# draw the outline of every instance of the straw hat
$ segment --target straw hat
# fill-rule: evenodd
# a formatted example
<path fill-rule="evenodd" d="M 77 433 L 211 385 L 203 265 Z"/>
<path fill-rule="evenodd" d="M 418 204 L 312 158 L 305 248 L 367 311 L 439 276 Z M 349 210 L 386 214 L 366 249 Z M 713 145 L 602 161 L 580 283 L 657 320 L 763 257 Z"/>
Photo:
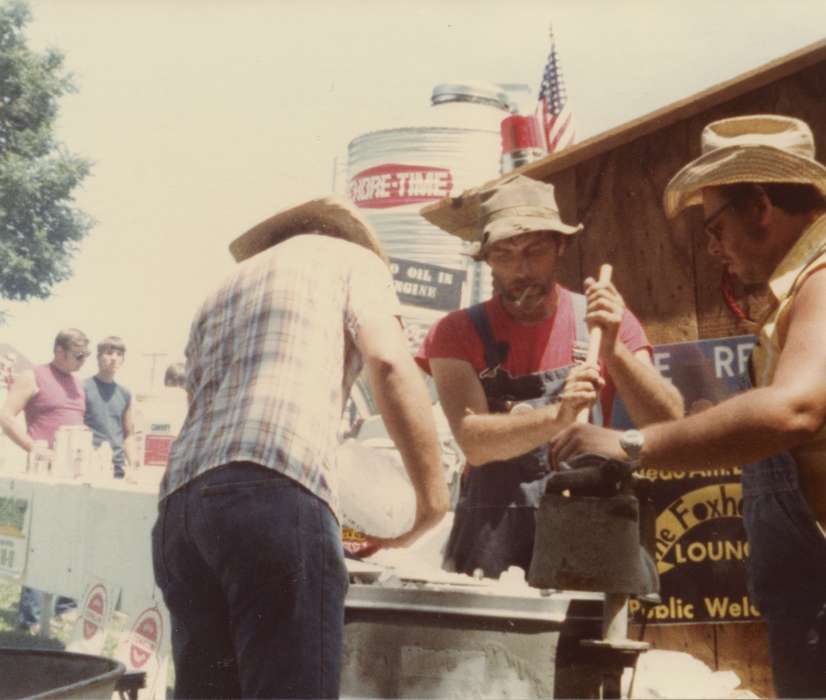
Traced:
<path fill-rule="evenodd" d="M 479 193 L 479 218 L 480 238 L 471 254 L 478 259 L 492 244 L 523 234 L 540 231 L 552 231 L 567 235 L 573 235 L 582 231 L 583 225 L 572 226 L 562 221 L 555 197 L 553 185 L 520 175 L 514 175 Z"/>
<path fill-rule="evenodd" d="M 666 186 L 663 202 L 667 216 L 672 219 L 684 208 L 702 203 L 701 190 L 706 187 L 748 182 L 780 182 L 812 184 L 826 195 L 826 168 L 814 159 L 815 153 L 814 137 L 808 125 L 799 119 L 778 115 L 751 115 L 720 120 L 705 126 L 701 136 L 701 155 L 683 167 Z"/>
<path fill-rule="evenodd" d="M 349 202 L 337 196 L 321 197 L 281 211 L 256 225 L 230 243 L 229 250 L 238 263 L 261 252 L 299 233 L 317 233 L 339 237 L 362 246 L 375 253 L 388 265 L 388 260 L 372 227 L 355 207 Z"/>

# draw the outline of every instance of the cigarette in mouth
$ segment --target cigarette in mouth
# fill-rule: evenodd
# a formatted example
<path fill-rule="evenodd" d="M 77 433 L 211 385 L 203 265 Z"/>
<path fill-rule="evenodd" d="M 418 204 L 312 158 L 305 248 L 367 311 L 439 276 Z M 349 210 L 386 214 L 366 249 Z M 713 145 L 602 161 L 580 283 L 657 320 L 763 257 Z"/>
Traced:
<path fill-rule="evenodd" d="M 523 291 L 518 299 L 514 302 L 515 306 L 520 307 L 524 302 L 526 298 L 530 291 L 530 287 L 526 287 Z"/>

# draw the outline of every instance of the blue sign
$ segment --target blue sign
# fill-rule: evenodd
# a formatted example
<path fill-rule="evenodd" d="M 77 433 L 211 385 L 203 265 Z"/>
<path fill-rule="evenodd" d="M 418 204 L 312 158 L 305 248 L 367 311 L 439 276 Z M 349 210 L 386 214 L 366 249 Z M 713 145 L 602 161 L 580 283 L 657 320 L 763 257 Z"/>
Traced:
<path fill-rule="evenodd" d="M 459 308 L 461 304 L 462 287 L 466 277 L 466 271 L 447 268 L 430 264 L 391 258 L 391 268 L 398 297 L 401 303 L 441 311 L 451 311 Z"/>
<path fill-rule="evenodd" d="M 641 505 L 652 510 L 655 521 L 653 542 L 648 543 L 653 550 L 661 582 L 661 604 L 645 608 L 638 600 L 631 600 L 630 608 L 634 621 L 652 624 L 741 622 L 758 620 L 759 612 L 749 599 L 746 584 L 745 562 L 748 556 L 748 545 L 742 522 L 741 467 L 724 467 L 708 462 L 698 462 L 699 471 L 679 471 L 643 469 L 638 473 L 650 483 L 650 501 Z M 654 363 L 662 374 L 673 382 L 683 395 L 687 414 L 697 413 L 724 400 L 738 391 L 738 377 L 748 371 L 748 361 L 756 340 L 751 335 L 654 346 Z M 613 424 L 619 429 L 631 426 L 622 402 L 616 401 Z M 697 446 L 698 461 L 704 459 L 702 445 Z"/>

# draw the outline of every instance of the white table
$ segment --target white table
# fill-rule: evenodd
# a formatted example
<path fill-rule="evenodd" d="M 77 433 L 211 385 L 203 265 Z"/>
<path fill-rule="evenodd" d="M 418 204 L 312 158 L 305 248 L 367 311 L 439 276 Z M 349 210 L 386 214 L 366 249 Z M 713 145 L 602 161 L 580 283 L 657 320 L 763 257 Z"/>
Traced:
<path fill-rule="evenodd" d="M 6 472 L 0 472 L 0 498 L 12 495 L 27 500 L 30 510 L 25 564 L 20 583 L 49 593 L 81 598 L 89 581 L 99 578 L 122 589 L 118 609 L 128 614 L 151 598 L 161 600 L 153 579 L 150 534 L 157 512 L 157 478 L 145 483 L 130 483 L 113 479 L 93 481 L 58 479 Z"/>

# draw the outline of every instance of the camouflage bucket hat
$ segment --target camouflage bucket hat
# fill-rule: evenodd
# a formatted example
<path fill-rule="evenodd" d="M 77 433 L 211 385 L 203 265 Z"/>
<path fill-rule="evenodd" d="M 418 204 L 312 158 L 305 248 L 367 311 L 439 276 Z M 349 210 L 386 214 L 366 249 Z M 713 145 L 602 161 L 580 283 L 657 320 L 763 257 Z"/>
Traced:
<path fill-rule="evenodd" d="M 479 225 L 480 229 L 480 239 L 471 253 L 478 260 L 491 245 L 515 236 L 538 231 L 551 231 L 565 235 L 573 235 L 582 231 L 583 225 L 572 226 L 562 221 L 552 185 L 517 174 L 480 193 Z"/>

